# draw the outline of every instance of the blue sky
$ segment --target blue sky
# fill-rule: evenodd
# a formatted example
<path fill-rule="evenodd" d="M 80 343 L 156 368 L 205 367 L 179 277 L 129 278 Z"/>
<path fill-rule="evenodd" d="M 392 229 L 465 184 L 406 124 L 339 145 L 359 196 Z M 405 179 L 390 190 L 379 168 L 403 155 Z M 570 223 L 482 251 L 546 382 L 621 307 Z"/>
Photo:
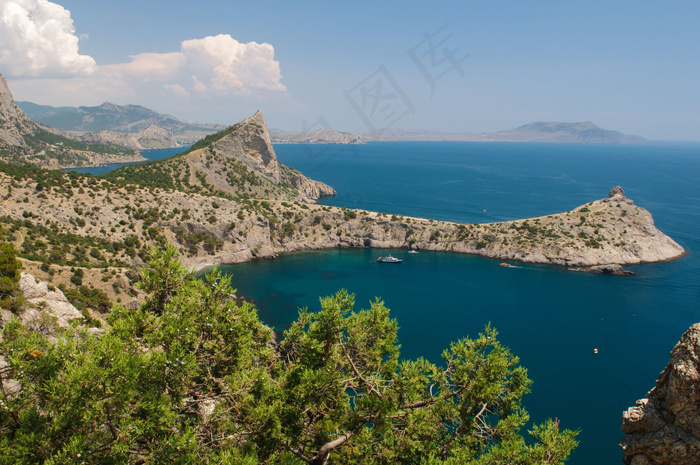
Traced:
<path fill-rule="evenodd" d="M 105 101 L 138 104 L 188 120 L 232 124 L 262 108 L 270 127 L 294 130 L 314 129 L 320 125 L 343 131 L 362 131 L 387 127 L 472 132 L 485 132 L 511 128 L 535 121 L 591 121 L 605 128 L 662 140 L 700 140 L 700 1 L 633 1 L 579 2 L 545 1 L 441 2 L 427 6 L 424 2 L 360 2 L 280 1 L 237 2 L 213 0 L 188 1 L 0 0 L 0 72 L 7 78 L 16 99 L 51 105 L 97 105 Z"/>

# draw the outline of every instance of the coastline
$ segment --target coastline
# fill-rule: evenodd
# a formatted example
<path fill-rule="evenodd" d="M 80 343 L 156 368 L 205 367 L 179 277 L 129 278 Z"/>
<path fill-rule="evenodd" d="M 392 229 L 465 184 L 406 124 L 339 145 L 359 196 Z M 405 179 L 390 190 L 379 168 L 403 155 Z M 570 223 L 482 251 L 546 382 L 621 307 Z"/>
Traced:
<path fill-rule="evenodd" d="M 360 227 L 354 227 L 345 210 L 336 209 L 344 215 L 345 224 L 336 225 L 336 234 L 306 237 L 305 241 L 283 236 L 276 240 L 258 241 L 255 247 L 228 248 L 214 255 L 200 255 L 182 260 L 198 272 L 219 265 L 240 263 L 260 259 L 273 259 L 284 253 L 308 250 L 323 250 L 341 247 L 360 247 L 441 251 L 477 255 L 498 260 L 565 266 L 580 271 L 610 274 L 629 274 L 621 266 L 679 260 L 688 252 L 653 225 L 653 219 L 648 211 L 633 204 L 620 189 L 612 189 L 608 198 L 592 202 L 563 213 L 519 220 L 484 224 L 462 224 L 411 217 L 399 217 L 365 211 Z M 323 211 L 325 220 L 334 209 L 316 207 L 315 211 Z"/>

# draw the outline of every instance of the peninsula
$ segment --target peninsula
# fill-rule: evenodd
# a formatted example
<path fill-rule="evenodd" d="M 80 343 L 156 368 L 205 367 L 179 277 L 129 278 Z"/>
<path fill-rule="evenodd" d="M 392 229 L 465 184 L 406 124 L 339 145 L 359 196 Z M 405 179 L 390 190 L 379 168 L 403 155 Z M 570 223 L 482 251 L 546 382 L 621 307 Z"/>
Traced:
<path fill-rule="evenodd" d="M 654 226 L 651 214 L 628 199 L 620 187 L 612 190 L 608 197 L 559 213 L 528 219 L 487 224 L 463 224 L 318 205 L 311 202 L 336 191 L 278 162 L 261 111 L 245 120 L 194 145 L 188 152 L 168 159 L 125 167 L 101 177 L 9 165 L 0 166 L 0 215 L 6 226 L 16 232 L 14 245 L 27 260 L 25 268 L 45 280 L 47 265 L 54 270 L 56 282 L 70 279 L 69 269 L 76 266 L 120 268 L 120 275 L 133 267 L 142 266 L 148 247 L 161 243 L 175 244 L 181 251 L 184 263 L 199 269 L 214 265 L 275 257 L 284 252 L 348 247 L 407 248 L 475 254 L 496 259 L 558 265 L 611 272 L 620 272 L 619 265 L 671 260 L 683 256 L 684 249 Z M 92 285 L 109 289 L 129 288 L 131 284 L 106 275 L 104 284 L 96 273 Z"/>

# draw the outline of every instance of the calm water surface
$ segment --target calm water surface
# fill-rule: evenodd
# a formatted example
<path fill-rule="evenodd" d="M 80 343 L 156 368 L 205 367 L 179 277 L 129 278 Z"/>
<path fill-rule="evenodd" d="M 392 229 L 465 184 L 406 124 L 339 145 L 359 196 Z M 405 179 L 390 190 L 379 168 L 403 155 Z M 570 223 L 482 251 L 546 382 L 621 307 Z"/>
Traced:
<path fill-rule="evenodd" d="M 461 222 L 492 222 L 563 212 L 604 196 L 614 185 L 621 185 L 629 198 L 653 213 L 657 226 L 690 251 L 686 257 L 673 262 L 630 267 L 638 276 L 616 277 L 585 274 L 550 266 L 522 265 L 512 268 L 499 267 L 498 261 L 463 255 L 433 252 L 409 255 L 402 251 L 390 251 L 405 261 L 400 265 L 377 264 L 374 259 L 387 251 L 372 249 L 348 249 L 288 254 L 277 259 L 227 266 L 240 293 L 254 300 L 264 321 L 282 331 L 296 317 L 298 307 L 318 308 L 318 298 L 344 288 L 357 294 L 357 307 L 366 307 L 375 296 L 382 297 L 398 322 L 403 357 L 425 356 L 436 363 L 450 342 L 465 336 L 475 337 L 489 321 L 499 330 L 501 340 L 518 355 L 535 383 L 524 403 L 536 423 L 556 416 L 566 428 L 581 429 L 580 444 L 570 464 L 620 464 L 620 413 L 646 394 L 667 362 L 669 352 L 685 330 L 700 319 L 700 260 L 696 257 L 700 239 L 700 144 L 660 143 L 628 146 L 551 144 L 410 142 L 406 143 L 377 143 L 355 146 L 276 145 L 279 160 L 335 187 L 339 195 L 322 201 L 326 204 Z"/>

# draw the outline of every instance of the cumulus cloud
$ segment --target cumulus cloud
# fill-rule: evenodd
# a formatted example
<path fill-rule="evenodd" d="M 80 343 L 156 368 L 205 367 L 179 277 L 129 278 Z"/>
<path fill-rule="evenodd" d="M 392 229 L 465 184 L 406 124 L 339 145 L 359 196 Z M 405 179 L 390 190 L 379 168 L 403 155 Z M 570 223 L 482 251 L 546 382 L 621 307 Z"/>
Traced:
<path fill-rule="evenodd" d="M 97 68 L 95 61 L 92 57 L 79 54 L 78 47 L 79 38 L 75 34 L 75 30 L 69 11 L 57 4 L 44 0 L 0 0 L 0 63 L 7 65 L 8 75 L 34 77 L 83 75 L 93 73 Z"/>
<path fill-rule="evenodd" d="M 218 115 L 217 119 L 227 121 L 231 113 L 246 108 L 272 107 L 285 108 L 295 105 L 281 81 L 280 63 L 275 60 L 275 49 L 271 44 L 253 42 L 243 43 L 226 34 L 186 40 L 173 46 L 173 51 L 165 53 L 139 53 L 131 56 L 128 62 L 98 65 L 92 57 L 78 54 L 78 39 L 69 10 L 47 0 L 0 0 L 0 70 L 8 77 L 16 99 L 57 106 L 97 105 L 105 101 L 138 104 L 194 119 L 196 112 L 205 112 L 204 122 Z"/>
<path fill-rule="evenodd" d="M 274 60 L 274 47 L 268 43 L 259 44 L 255 42 L 241 43 L 227 34 L 202 38 L 183 41 L 179 52 L 161 53 L 144 53 L 132 56 L 129 63 L 110 65 L 101 67 L 111 72 L 120 73 L 132 80 L 158 80 L 163 82 L 163 88 L 173 91 L 178 95 L 188 96 L 192 93 L 204 94 L 209 96 L 226 95 L 247 95 L 268 91 L 287 91 L 281 81 L 280 63 Z"/>
<path fill-rule="evenodd" d="M 280 91 L 287 90 L 281 82 L 281 75 L 279 63 L 274 60 L 274 49 L 272 45 L 265 43 L 261 44 L 250 42 L 246 44 L 240 43 L 229 35 L 221 35 L 185 41 L 181 45 L 181 51 L 189 71 L 202 83 L 209 89 L 213 89 L 217 91 L 239 91 L 252 88 Z"/>

